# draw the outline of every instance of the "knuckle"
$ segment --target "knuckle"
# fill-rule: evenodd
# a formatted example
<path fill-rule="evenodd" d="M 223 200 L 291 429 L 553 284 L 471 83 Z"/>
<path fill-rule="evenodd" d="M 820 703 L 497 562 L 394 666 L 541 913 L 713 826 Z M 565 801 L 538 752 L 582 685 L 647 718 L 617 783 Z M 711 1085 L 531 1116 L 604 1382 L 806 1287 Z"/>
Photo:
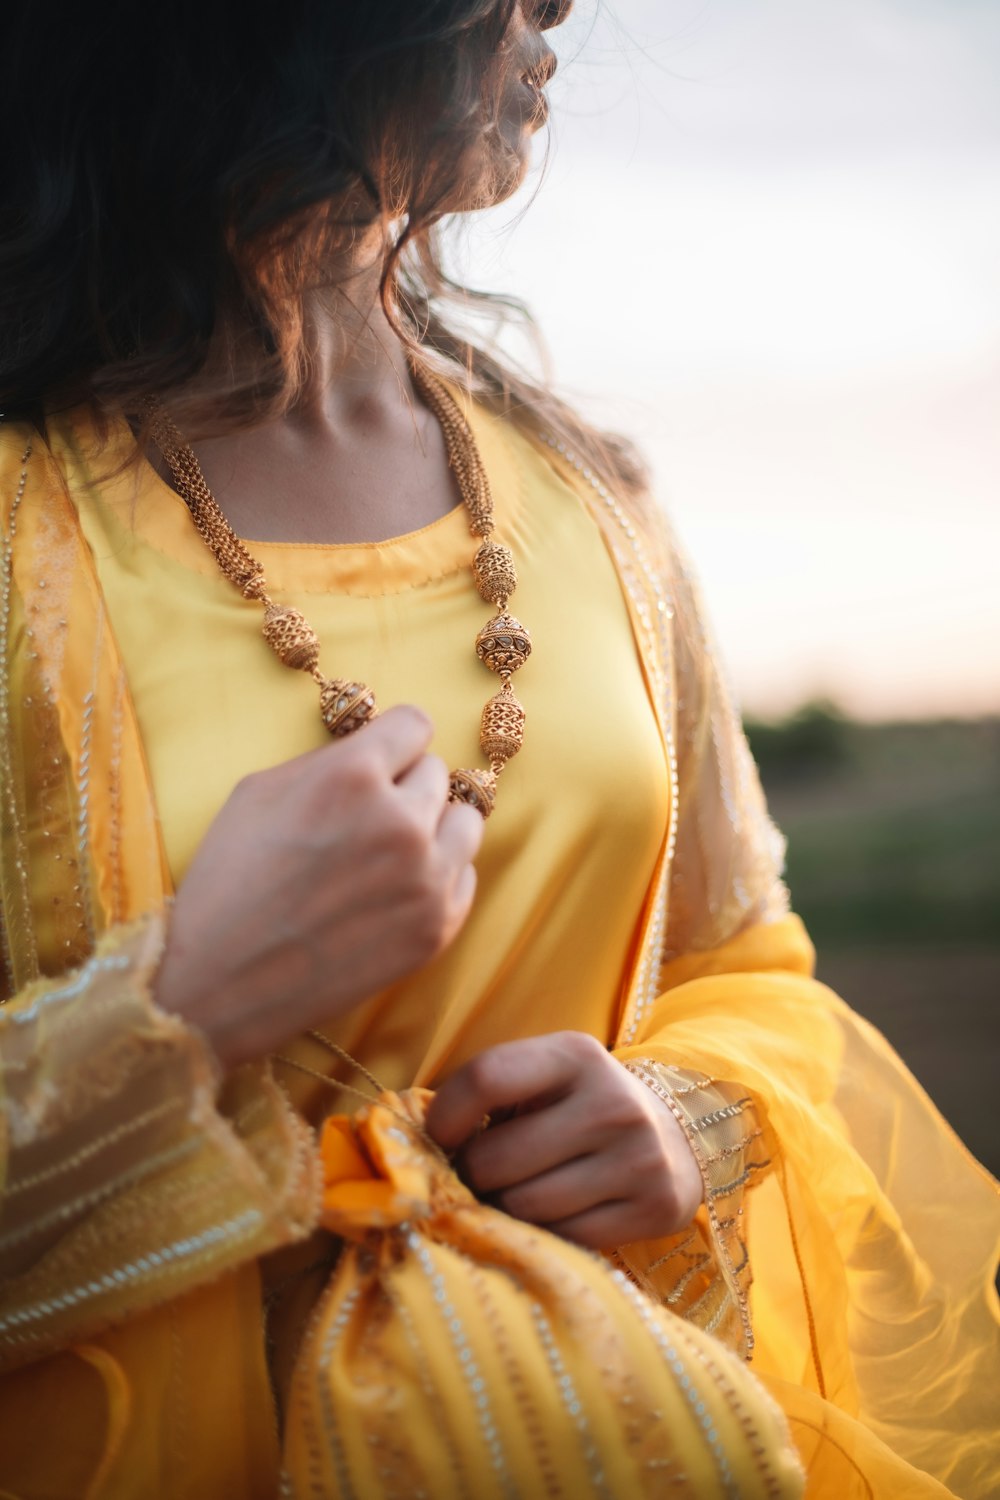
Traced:
<path fill-rule="evenodd" d="M 627 1103 L 619 1099 L 607 1101 L 602 1112 L 602 1123 L 609 1133 L 616 1136 L 627 1136 L 635 1142 L 638 1135 L 637 1127 L 639 1123 L 635 1113 Z"/>
<path fill-rule="evenodd" d="M 242 806 L 253 803 L 257 800 L 260 790 L 261 772 L 251 772 L 241 777 L 232 789 L 229 800 Z"/>
<path fill-rule="evenodd" d="M 636 1133 L 637 1140 L 649 1144 L 652 1139 L 652 1133 L 648 1128 L 649 1122 L 638 1101 L 628 1093 L 620 1090 L 608 1090 L 602 1098 L 600 1108 L 600 1118 L 605 1127 L 618 1132 Z"/>
<path fill-rule="evenodd" d="M 437 949 L 421 933 L 410 933 L 404 950 L 405 956 L 405 961 L 400 967 L 405 975 L 419 970 L 432 961 L 436 955 Z"/>
<path fill-rule="evenodd" d="M 413 809 L 407 803 L 395 807 L 387 832 L 387 839 L 391 853 L 410 867 L 415 868 L 418 893 L 429 896 L 433 893 L 435 882 L 429 859 L 431 840 L 428 832 Z"/>
<path fill-rule="evenodd" d="M 431 961 L 438 953 L 442 945 L 439 937 L 429 925 L 417 927 L 410 935 L 409 945 L 412 962 L 418 967 Z"/>
<path fill-rule="evenodd" d="M 525 1191 L 512 1187 L 497 1195 L 495 1200 L 498 1206 L 503 1212 L 512 1217 L 523 1220 L 527 1219 L 531 1216 L 532 1208 L 530 1197 Z"/>
<path fill-rule="evenodd" d="M 670 1230 L 679 1225 L 683 1217 L 679 1195 L 671 1178 L 664 1173 L 651 1198 L 650 1210 L 657 1223 Z"/>
<path fill-rule="evenodd" d="M 448 914 L 443 902 L 432 903 L 426 925 L 427 940 L 433 953 L 437 953 L 444 945 L 449 933 Z"/>
<path fill-rule="evenodd" d="M 589 1033 L 578 1031 L 567 1031 L 560 1034 L 561 1045 L 575 1058 L 584 1063 L 592 1062 L 599 1057 L 605 1059 L 608 1055 L 604 1046 L 598 1039 Z"/>
<path fill-rule="evenodd" d="M 445 902 L 437 892 L 426 891 L 422 893 L 414 905 L 411 926 L 411 939 L 419 955 L 425 961 L 435 956 L 445 944 L 448 934 L 448 915 Z"/>
<path fill-rule="evenodd" d="M 415 704 L 407 703 L 401 703 L 395 705 L 380 717 L 384 726 L 391 715 L 394 729 L 401 723 L 407 722 L 414 731 L 425 735 L 429 738 L 433 734 L 434 726 L 433 722 L 424 710 Z"/>
<path fill-rule="evenodd" d="M 474 1094 L 485 1094 L 491 1089 L 496 1073 L 494 1062 L 489 1053 L 479 1053 L 466 1064 L 467 1077 Z"/>
<path fill-rule="evenodd" d="M 654 1131 L 635 1131 L 634 1158 L 638 1172 L 645 1175 L 656 1185 L 656 1191 L 665 1191 L 669 1194 L 674 1191 L 668 1160 L 661 1143 Z"/>
<path fill-rule="evenodd" d="M 447 763 L 440 755 L 428 753 L 424 758 L 426 764 L 441 785 L 447 787 L 450 775 L 450 771 Z"/>
<path fill-rule="evenodd" d="M 343 753 L 338 762 L 337 771 L 343 790 L 357 797 L 366 798 L 372 797 L 381 789 L 382 778 L 378 765 L 363 749 L 348 745 L 343 747 Z"/>
<path fill-rule="evenodd" d="M 463 832 L 468 857 L 471 859 L 479 849 L 483 841 L 485 825 L 483 817 L 473 808 L 463 803 L 451 804 L 452 816 Z"/>
<path fill-rule="evenodd" d="M 481 1142 L 480 1137 L 464 1148 L 462 1155 L 462 1176 L 467 1185 L 475 1192 L 481 1195 L 490 1190 L 490 1175 L 487 1164 L 482 1158 L 481 1151 L 477 1150 Z"/>

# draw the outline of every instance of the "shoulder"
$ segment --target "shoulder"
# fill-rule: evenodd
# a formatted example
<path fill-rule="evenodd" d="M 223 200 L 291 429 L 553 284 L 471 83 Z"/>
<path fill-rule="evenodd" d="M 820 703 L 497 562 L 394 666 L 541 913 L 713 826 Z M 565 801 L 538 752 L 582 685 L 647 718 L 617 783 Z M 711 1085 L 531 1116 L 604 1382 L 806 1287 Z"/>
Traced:
<path fill-rule="evenodd" d="M 75 515 L 74 495 L 88 490 L 103 474 L 113 475 L 127 466 L 130 456 L 122 440 L 122 423 L 111 417 L 102 418 L 83 406 L 47 412 L 39 422 L 0 415 L 0 517 L 5 535 L 9 535 L 12 518 L 27 508 L 43 505 L 53 511 L 63 509 Z"/>
<path fill-rule="evenodd" d="M 0 417 L 0 516 L 5 537 L 9 535 L 18 512 L 25 503 L 33 502 L 41 495 L 62 491 L 63 483 L 59 468 L 43 432 L 32 421 Z"/>
<path fill-rule="evenodd" d="M 628 482 L 616 471 L 615 446 L 627 448 L 626 440 L 598 433 L 561 404 L 558 410 L 588 436 L 575 441 L 569 422 L 560 423 L 558 411 L 549 425 L 540 412 L 521 415 L 511 411 L 496 412 L 479 399 L 468 398 L 476 437 L 481 440 L 484 427 L 489 429 L 493 444 L 502 443 L 508 461 L 514 463 L 533 490 L 552 486 L 564 493 L 568 488 L 598 520 L 634 543 L 641 540 L 658 551 L 673 544 L 665 513 L 646 483 L 640 481 L 641 465 L 630 462 L 633 477 Z"/>
<path fill-rule="evenodd" d="M 51 491 L 57 483 L 57 476 L 50 451 L 40 430 L 30 421 L 1 418 L 0 423 L 0 536 L 6 551 L 14 542 L 18 517 L 26 506 L 34 504 L 40 495 Z"/>
<path fill-rule="evenodd" d="M 3 482 L 3 502 L 5 509 L 10 503 L 10 484 L 13 479 L 16 487 L 23 475 L 26 484 L 28 472 L 38 467 L 40 454 L 43 464 L 47 455 L 46 446 L 37 428 L 31 422 L 0 417 L 0 476 Z"/>

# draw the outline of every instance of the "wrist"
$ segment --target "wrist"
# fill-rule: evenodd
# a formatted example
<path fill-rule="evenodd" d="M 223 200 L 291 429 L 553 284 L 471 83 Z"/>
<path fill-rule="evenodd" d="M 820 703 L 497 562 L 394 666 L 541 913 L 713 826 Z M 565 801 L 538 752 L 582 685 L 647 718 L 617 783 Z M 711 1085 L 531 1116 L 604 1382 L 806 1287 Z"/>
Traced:
<path fill-rule="evenodd" d="M 227 988 L 221 975 L 213 976 L 185 927 L 183 911 L 172 897 L 166 908 L 163 948 L 150 984 L 153 1002 L 159 1010 L 174 1017 L 196 1032 L 211 1051 L 221 1070 L 225 1073 L 252 1055 L 239 1047 L 234 1025 L 226 1020 L 232 1008 L 227 1001 Z"/>

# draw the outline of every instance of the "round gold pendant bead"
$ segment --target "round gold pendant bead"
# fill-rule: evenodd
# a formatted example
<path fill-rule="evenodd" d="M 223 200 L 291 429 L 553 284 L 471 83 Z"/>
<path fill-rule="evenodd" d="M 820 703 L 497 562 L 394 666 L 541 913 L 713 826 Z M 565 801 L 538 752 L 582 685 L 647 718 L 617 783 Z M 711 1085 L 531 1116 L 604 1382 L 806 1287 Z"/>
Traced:
<path fill-rule="evenodd" d="M 361 728 L 376 715 L 377 709 L 375 694 L 366 684 L 340 679 L 324 679 L 320 686 L 320 711 L 323 722 L 329 732 L 336 737 L 343 737 Z"/>
<path fill-rule="evenodd" d="M 449 800 L 453 802 L 462 802 L 474 808 L 485 820 L 490 816 L 495 806 L 497 778 L 493 771 L 476 768 L 459 768 L 451 772 L 449 783 Z"/>
<path fill-rule="evenodd" d="M 476 639 L 476 651 L 479 658 L 493 671 L 502 676 L 507 677 L 522 666 L 532 651 L 529 631 L 512 615 L 502 612 L 488 622 L 479 632 Z"/>

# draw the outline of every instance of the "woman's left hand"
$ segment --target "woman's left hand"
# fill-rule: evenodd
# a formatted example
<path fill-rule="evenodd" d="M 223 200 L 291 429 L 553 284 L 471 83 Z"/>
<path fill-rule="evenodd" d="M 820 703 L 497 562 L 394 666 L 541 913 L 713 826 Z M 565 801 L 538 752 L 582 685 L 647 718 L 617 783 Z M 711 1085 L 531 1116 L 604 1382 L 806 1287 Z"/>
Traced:
<path fill-rule="evenodd" d="M 478 1054 L 445 1081 L 432 1102 L 426 1124 L 430 1134 L 446 1151 L 460 1151 L 459 1167 L 469 1187 L 504 1211 L 587 1247 L 603 1249 L 675 1232 L 690 1223 L 703 1197 L 701 1173 L 684 1133 L 667 1106 L 588 1034 L 569 1031 L 505 1043 Z M 494 1112 L 505 1112 L 502 1121 L 482 1131 L 483 1118 Z"/>

